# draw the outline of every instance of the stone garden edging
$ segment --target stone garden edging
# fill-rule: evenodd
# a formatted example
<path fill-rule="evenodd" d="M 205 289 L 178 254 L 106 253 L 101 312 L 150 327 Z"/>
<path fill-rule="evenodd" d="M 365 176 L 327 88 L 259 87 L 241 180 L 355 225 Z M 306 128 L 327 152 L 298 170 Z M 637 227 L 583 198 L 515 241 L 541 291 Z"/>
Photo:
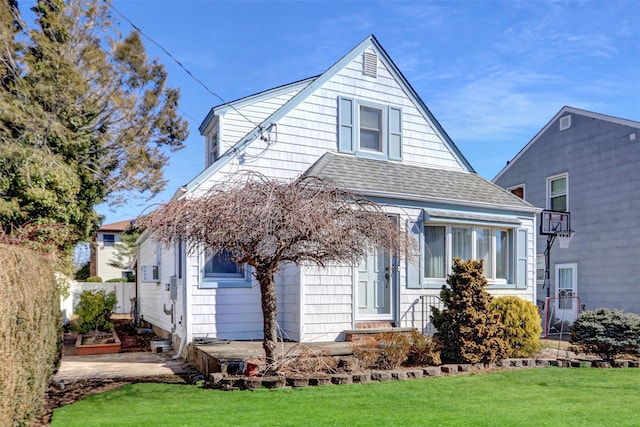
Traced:
<path fill-rule="evenodd" d="M 612 363 L 599 360 L 567 359 L 506 359 L 495 363 L 461 364 L 444 364 L 439 366 L 409 367 L 390 370 L 376 370 L 360 372 L 327 374 L 321 373 L 315 373 L 303 374 L 299 373 L 275 376 L 235 376 L 222 373 L 210 373 L 209 382 L 212 387 L 223 390 L 255 390 L 263 387 L 268 389 L 289 387 L 293 388 L 374 382 L 378 382 L 461 375 L 472 373 L 481 373 L 511 369 L 518 369 L 554 366 L 564 368 L 640 368 L 640 360 L 616 360 Z"/>

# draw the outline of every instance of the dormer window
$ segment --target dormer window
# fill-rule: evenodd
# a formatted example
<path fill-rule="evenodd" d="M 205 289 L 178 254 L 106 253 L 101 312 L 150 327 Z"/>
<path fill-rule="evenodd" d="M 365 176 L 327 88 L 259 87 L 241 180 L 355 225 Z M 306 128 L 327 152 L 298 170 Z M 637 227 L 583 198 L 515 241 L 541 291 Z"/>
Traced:
<path fill-rule="evenodd" d="M 207 143 L 208 149 L 208 165 L 213 164 L 219 157 L 219 152 L 218 133 L 214 132 L 211 136 L 206 139 L 208 139 Z"/>

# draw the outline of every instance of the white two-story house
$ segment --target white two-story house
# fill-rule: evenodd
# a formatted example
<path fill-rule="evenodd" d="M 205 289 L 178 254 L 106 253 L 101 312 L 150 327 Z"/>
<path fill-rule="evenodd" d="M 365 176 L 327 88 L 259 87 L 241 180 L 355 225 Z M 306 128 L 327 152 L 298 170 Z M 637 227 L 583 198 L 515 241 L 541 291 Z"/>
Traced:
<path fill-rule="evenodd" d="M 429 321 L 424 297 L 437 297 L 450 272 L 453 258 L 483 259 L 490 292 L 495 295 L 516 295 L 535 302 L 536 208 L 477 175 L 474 170 L 373 35 L 368 37 L 319 76 L 291 83 L 212 108 L 199 128 L 206 141 L 205 169 L 177 192 L 174 197 L 197 197 L 199 192 L 242 171 L 256 171 L 275 179 L 291 179 L 303 174 L 328 178 L 383 205 L 391 217 L 415 237 L 419 249 L 413 254 L 394 254 L 381 248 L 357 265 L 339 265 L 323 268 L 313 265 L 287 265 L 277 274 L 278 318 L 282 338 L 303 342 L 344 340 L 346 330 L 382 325 L 425 329 Z M 259 286 L 247 267 L 197 251 L 188 254 L 183 246 L 168 248 L 158 246 L 147 232 L 139 242 L 139 278 L 139 310 L 143 319 L 189 343 L 198 336 L 241 340 L 262 339 L 262 318 Z M 157 266 L 157 275 L 153 278 L 152 266 Z"/>

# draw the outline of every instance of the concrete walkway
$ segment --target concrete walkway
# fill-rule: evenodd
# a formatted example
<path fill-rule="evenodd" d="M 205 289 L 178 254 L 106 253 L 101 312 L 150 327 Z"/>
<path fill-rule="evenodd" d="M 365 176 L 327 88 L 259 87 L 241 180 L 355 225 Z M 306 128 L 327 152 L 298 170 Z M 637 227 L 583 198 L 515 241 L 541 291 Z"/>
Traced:
<path fill-rule="evenodd" d="M 63 356 L 61 366 L 53 378 L 53 382 L 68 383 L 83 379 L 115 379 L 145 377 L 158 377 L 176 375 L 188 375 L 195 371 L 184 359 L 173 360 L 171 353 L 132 352 L 124 353 L 78 356 Z"/>

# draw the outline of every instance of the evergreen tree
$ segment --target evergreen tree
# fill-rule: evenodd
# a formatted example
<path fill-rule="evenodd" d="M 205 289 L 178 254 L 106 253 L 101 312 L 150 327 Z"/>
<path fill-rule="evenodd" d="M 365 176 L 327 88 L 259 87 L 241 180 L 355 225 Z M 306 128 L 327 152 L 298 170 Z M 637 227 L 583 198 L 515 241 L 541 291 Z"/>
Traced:
<path fill-rule="evenodd" d="M 483 265 L 482 261 L 469 260 L 465 262 L 454 258 L 453 273 L 446 279 L 449 287 L 443 286 L 440 295 L 445 307 L 442 311 L 433 307 L 432 321 L 437 330 L 435 336 L 443 345 L 441 356 L 444 361 L 454 363 L 488 363 L 503 359 L 509 352 L 508 346 L 503 337 L 504 329 L 499 314 L 491 309 L 490 305 L 492 298 L 486 291 L 487 281 L 483 274 Z"/>
<path fill-rule="evenodd" d="M 111 266 L 123 270 L 131 270 L 137 254 L 137 247 L 136 242 L 140 234 L 140 230 L 135 227 L 128 226 L 124 232 L 120 234 L 120 242 L 117 243 L 115 247 L 115 252 L 112 259 L 107 264 Z"/>
<path fill-rule="evenodd" d="M 138 32 L 132 32 L 125 37 L 119 34 L 109 12 L 109 1 L 91 0 L 38 0 L 32 10 L 37 20 L 30 28 L 22 21 L 15 0 L 0 4 L 0 83 L 0 225 L 6 230 L 19 227 L 27 221 L 49 224 L 63 224 L 75 231 L 73 243 L 86 239 L 94 233 L 101 220 L 93 208 L 99 203 L 109 202 L 117 205 L 132 197 L 152 197 L 164 188 L 162 171 L 168 160 L 167 151 L 180 149 L 187 134 L 186 123 L 177 114 L 178 90 L 166 87 L 166 71 L 157 60 L 149 61 Z"/>

